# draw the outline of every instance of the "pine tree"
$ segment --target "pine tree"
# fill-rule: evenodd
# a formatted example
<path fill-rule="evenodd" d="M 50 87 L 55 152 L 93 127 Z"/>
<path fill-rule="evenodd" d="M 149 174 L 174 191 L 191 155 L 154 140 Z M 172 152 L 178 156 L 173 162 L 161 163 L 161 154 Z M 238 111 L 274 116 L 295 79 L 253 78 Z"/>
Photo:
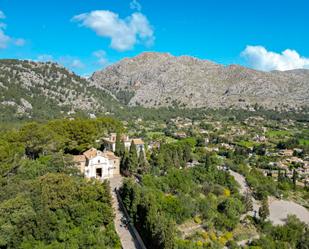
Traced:
<path fill-rule="evenodd" d="M 121 142 L 121 134 L 118 134 L 117 132 L 116 139 L 115 151 L 115 155 L 116 155 L 120 157 L 124 157 L 123 156 L 125 152 L 125 146 L 123 142 L 122 140 Z"/>

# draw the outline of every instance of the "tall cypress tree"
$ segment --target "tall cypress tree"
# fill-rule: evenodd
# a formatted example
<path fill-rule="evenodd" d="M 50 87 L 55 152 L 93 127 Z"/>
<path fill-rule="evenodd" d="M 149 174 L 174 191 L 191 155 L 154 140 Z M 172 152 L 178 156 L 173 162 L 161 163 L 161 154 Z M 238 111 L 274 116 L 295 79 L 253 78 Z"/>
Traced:
<path fill-rule="evenodd" d="M 260 208 L 259 209 L 259 215 L 262 220 L 265 221 L 267 217 L 268 217 L 270 212 L 269 213 L 268 201 L 267 203 L 267 198 L 262 200 L 262 204 Z"/>
<path fill-rule="evenodd" d="M 121 134 L 118 134 L 117 132 L 116 139 L 115 151 L 115 155 L 116 155 L 120 157 L 123 157 L 125 152 L 125 146 L 122 140 L 121 139 Z"/>
<path fill-rule="evenodd" d="M 142 172 L 147 172 L 148 170 L 148 164 L 145 157 L 144 151 L 141 149 L 139 153 L 138 162 L 138 166 Z"/>
<path fill-rule="evenodd" d="M 121 173 L 125 176 L 129 176 L 131 172 L 130 173 L 129 158 L 129 152 L 125 151 L 121 159 L 120 166 Z"/>
<path fill-rule="evenodd" d="M 298 175 L 297 174 L 296 170 L 294 168 L 292 178 L 294 189 L 296 189 L 296 184 Z"/>
<path fill-rule="evenodd" d="M 138 167 L 138 159 L 137 150 L 135 144 L 132 142 L 130 147 L 128 159 L 128 169 L 130 172 L 131 173 L 135 173 Z"/>

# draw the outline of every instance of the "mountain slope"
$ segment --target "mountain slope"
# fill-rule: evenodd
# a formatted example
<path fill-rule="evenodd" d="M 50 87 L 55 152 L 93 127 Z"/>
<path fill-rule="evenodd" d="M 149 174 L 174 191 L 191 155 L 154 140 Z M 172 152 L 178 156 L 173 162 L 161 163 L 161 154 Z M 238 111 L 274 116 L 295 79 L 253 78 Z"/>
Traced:
<path fill-rule="evenodd" d="M 155 53 L 144 53 L 131 59 L 127 58 L 103 70 L 93 74 L 92 79 L 96 86 L 106 88 L 112 92 L 120 101 L 131 106 L 140 105 L 147 107 L 176 106 L 193 108 L 198 107 L 225 108 L 229 107 L 240 108 L 248 108 L 257 105 L 270 109 L 296 109 L 309 105 L 309 70 L 297 70 L 282 72 L 277 71 L 269 72 L 263 72 L 250 69 L 236 65 L 231 65 L 226 67 L 215 63 L 186 56 L 175 57 L 169 54 Z"/>
<path fill-rule="evenodd" d="M 40 63 L 31 61 L 9 60 L 0 60 L 0 111 L 2 119 L 8 116 L 21 118 L 26 117 L 36 117 L 40 118 L 57 117 L 61 114 L 71 111 L 83 111 L 87 113 L 93 113 L 110 111 L 110 103 L 117 107 L 118 103 L 111 96 L 102 89 L 98 90 L 96 87 L 92 86 L 89 80 L 80 77 L 55 63 Z"/>

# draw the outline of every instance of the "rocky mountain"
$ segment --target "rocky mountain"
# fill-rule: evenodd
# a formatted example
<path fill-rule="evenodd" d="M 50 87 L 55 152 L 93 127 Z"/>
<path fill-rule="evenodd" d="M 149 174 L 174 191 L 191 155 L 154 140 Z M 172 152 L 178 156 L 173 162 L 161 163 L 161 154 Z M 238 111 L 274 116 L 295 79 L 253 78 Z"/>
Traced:
<path fill-rule="evenodd" d="M 215 63 L 186 56 L 175 57 L 169 54 L 157 53 L 144 53 L 136 57 L 125 59 L 96 73 L 89 79 L 82 78 L 61 66 L 51 62 L 43 63 L 30 61 L 12 60 L 0 60 L 0 120 L 30 118 L 42 119 L 59 117 L 74 112 L 84 115 L 112 113 L 125 116 L 128 112 L 135 111 L 129 106 L 160 107 L 168 106 L 193 108 L 197 107 L 249 109 L 261 106 L 270 109 L 280 108 L 280 110 L 297 109 L 309 106 L 309 70 L 303 70 L 263 72 L 257 71 L 236 65 L 224 66 Z"/>
<path fill-rule="evenodd" d="M 30 61 L 10 60 L 0 60 L 0 115 L 2 119 L 7 116 L 20 118 L 25 117 L 37 117 L 41 118 L 48 117 L 55 117 L 68 112 L 84 111 L 87 113 L 93 113 L 109 111 L 112 102 L 115 107 L 119 104 L 103 89 L 99 90 L 91 84 L 89 80 L 80 77 L 57 64 L 49 62 L 47 63 L 42 63 Z"/>
<path fill-rule="evenodd" d="M 173 106 L 195 108 L 193 107 L 230 108 L 244 108 L 248 109 L 258 106 L 270 109 L 298 109 L 309 105 L 309 70 L 295 70 L 282 72 L 278 71 L 264 72 L 254 70 L 237 65 L 224 66 L 210 61 L 197 59 L 192 57 L 184 56 L 177 57 L 164 53 L 143 53 L 136 57 L 132 58 L 127 58 L 115 64 L 93 74 L 91 79 L 96 86 L 110 90 L 120 101 L 130 106 L 141 105 L 147 107 L 152 107 Z"/>

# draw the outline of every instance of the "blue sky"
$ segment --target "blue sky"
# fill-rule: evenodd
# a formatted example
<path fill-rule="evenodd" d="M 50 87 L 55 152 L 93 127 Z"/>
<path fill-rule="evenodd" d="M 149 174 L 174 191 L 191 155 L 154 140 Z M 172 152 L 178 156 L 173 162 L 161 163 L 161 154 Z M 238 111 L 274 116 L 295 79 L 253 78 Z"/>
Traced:
<path fill-rule="evenodd" d="M 297 68 L 309 68 L 309 0 L 203 0 L 63 0 L 0 0 L 0 58 L 13 58 L 39 60 L 54 60 L 68 67 L 81 75 L 89 75 L 95 70 L 102 68 L 123 58 L 134 56 L 144 51 L 169 52 L 174 55 L 190 55 L 224 64 L 231 64 L 236 63 L 262 70 L 285 70 Z"/>

